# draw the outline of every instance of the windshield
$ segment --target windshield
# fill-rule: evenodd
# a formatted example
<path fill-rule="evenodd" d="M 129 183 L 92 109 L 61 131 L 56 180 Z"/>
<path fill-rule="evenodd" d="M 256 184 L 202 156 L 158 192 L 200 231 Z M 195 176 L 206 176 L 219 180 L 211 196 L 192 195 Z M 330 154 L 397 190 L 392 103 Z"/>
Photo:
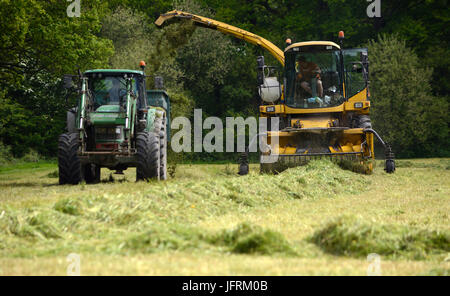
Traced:
<path fill-rule="evenodd" d="M 94 106 L 94 110 L 103 105 L 122 105 L 126 103 L 126 98 L 127 90 L 126 79 L 120 76 L 109 76 L 97 75 L 99 76 L 94 76 L 89 79 L 89 89 L 93 96 Z M 137 87 L 136 80 L 132 79 L 133 86 L 132 88 L 135 95 L 137 95 Z"/>
<path fill-rule="evenodd" d="M 292 107 L 299 108 L 315 108 L 332 107 L 342 104 L 343 100 L 341 78 L 339 74 L 339 52 L 335 50 L 315 50 L 311 46 L 306 48 L 301 48 L 297 51 L 293 51 L 286 54 L 286 77 L 287 81 L 286 98 L 286 104 Z"/>

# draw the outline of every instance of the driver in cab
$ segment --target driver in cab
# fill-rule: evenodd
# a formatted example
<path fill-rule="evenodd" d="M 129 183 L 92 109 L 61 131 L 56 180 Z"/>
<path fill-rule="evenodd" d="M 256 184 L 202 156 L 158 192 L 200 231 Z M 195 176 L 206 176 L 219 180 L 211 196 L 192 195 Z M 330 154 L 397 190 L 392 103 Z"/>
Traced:
<path fill-rule="evenodd" d="M 107 102 L 109 103 L 107 104 L 115 104 L 119 103 L 119 92 L 121 88 L 120 86 L 121 86 L 120 80 L 116 78 L 112 78 L 112 86 L 109 91 L 107 95 L 106 93 L 105 100 Z"/>
<path fill-rule="evenodd" d="M 321 79 L 320 75 L 321 71 L 317 64 L 312 62 L 308 62 L 304 56 L 298 56 L 296 68 L 297 72 L 296 78 L 297 82 L 300 82 L 300 86 L 308 93 L 312 96 L 311 82 L 312 78 L 316 78 L 316 84 L 317 94 L 320 98 L 323 97 L 323 88 Z"/>

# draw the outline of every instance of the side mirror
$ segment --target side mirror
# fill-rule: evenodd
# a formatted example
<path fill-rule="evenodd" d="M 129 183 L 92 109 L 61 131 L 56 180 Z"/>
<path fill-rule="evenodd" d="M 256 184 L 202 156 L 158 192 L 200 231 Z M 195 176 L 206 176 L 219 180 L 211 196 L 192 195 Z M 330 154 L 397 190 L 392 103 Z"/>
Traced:
<path fill-rule="evenodd" d="M 164 84 L 163 77 L 159 76 L 155 76 L 154 80 L 155 88 L 158 89 L 162 89 L 164 88 Z"/>
<path fill-rule="evenodd" d="M 66 75 L 68 74 L 64 75 L 63 79 L 64 83 L 64 88 L 69 89 L 73 87 L 73 84 L 72 75 Z"/>
<path fill-rule="evenodd" d="M 258 86 L 263 84 L 264 82 L 264 71 L 265 65 L 264 56 L 258 56 L 257 59 L 257 82 Z"/>

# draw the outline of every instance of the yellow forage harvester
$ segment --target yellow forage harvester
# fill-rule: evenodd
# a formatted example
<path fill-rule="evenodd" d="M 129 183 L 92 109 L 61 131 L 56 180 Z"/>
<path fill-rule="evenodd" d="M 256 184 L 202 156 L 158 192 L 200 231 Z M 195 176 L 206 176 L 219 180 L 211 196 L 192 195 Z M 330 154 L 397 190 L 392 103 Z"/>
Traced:
<path fill-rule="evenodd" d="M 180 11 L 174 10 L 161 15 L 154 24 L 160 26 L 170 19 L 190 20 L 196 25 L 216 30 L 264 48 L 281 63 L 283 70 L 281 74 L 274 67 L 266 66 L 262 55 L 257 58 L 259 93 L 261 97 L 260 116 L 267 118 L 269 131 L 265 134 L 268 149 L 261 153 L 261 172 L 278 172 L 286 168 L 304 164 L 314 158 L 329 158 L 338 162 L 349 163 L 364 173 L 371 173 L 373 169 L 372 162 L 374 158 L 374 136 L 378 139 L 385 148 L 385 171 L 392 174 L 395 170 L 394 156 L 389 144 L 385 143 L 372 128 L 370 118 L 369 65 L 367 48 L 343 49 L 344 32 L 340 31 L 338 37 L 340 45 L 330 41 L 313 41 L 293 43 L 290 39 L 286 39 L 286 49 L 282 50 L 269 41 L 255 34 L 212 19 Z M 248 170 L 247 153 L 241 156 L 240 174 L 246 174 Z M 278 122 L 278 128 L 271 129 L 273 122 Z"/>

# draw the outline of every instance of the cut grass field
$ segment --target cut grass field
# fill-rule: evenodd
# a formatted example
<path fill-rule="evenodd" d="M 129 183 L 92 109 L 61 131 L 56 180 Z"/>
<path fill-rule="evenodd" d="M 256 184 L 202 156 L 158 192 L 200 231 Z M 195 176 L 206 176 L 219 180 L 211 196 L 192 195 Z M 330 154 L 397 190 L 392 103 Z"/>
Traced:
<path fill-rule="evenodd" d="M 450 159 L 420 159 L 415 160 L 399 160 L 396 174 L 387 175 L 383 170 L 381 162 L 372 175 L 363 175 L 344 170 L 329 162 L 316 160 L 306 166 L 290 169 L 278 175 L 259 175 L 257 165 L 251 165 L 250 175 L 242 177 L 236 175 L 237 165 L 178 165 L 175 177 L 163 182 L 134 183 L 135 170 L 127 170 L 124 176 L 114 175 L 106 169 L 102 170 L 102 183 L 93 185 L 57 186 L 57 164 L 49 162 L 0 167 L 0 275 L 65 275 L 68 264 L 66 258 L 71 252 L 81 255 L 81 275 L 366 275 L 370 263 L 366 258 L 369 253 L 378 253 L 381 259 L 381 274 L 386 275 L 450 275 Z"/>

